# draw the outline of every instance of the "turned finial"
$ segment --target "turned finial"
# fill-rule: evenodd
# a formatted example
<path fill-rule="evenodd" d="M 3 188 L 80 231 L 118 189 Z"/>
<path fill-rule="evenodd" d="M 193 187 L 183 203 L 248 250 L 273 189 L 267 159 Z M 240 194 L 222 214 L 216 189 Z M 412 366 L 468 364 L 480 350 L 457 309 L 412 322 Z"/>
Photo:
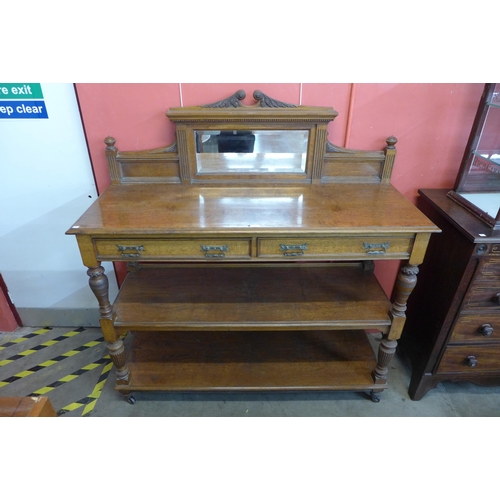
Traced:
<path fill-rule="evenodd" d="M 115 150 L 115 144 L 116 140 L 113 137 L 109 136 L 104 140 L 104 141 L 107 147 L 105 148 L 108 150 Z"/>
<path fill-rule="evenodd" d="M 387 149 L 395 149 L 395 145 L 398 141 L 396 137 L 395 136 L 391 136 L 386 139 L 387 147 Z"/>

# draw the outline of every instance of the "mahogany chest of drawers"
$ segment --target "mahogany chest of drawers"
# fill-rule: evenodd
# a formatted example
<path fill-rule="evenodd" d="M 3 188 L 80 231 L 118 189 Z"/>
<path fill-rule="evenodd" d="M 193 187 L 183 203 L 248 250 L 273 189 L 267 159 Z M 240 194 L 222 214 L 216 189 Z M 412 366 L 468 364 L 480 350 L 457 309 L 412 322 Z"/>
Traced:
<path fill-rule="evenodd" d="M 448 190 L 421 190 L 418 206 L 443 232 L 431 237 L 425 263 L 420 267 L 419 285 L 408 301 L 408 317 L 399 346 L 411 358 L 412 374 L 409 393 L 412 400 L 419 400 L 441 381 L 466 381 L 482 385 L 500 385 L 500 231 L 494 230 L 447 196 Z"/>

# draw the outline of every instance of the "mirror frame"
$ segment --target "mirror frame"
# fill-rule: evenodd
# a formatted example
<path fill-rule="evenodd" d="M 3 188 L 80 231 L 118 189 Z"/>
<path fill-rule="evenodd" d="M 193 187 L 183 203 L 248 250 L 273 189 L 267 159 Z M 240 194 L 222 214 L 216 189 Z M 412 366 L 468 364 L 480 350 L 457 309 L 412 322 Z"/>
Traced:
<path fill-rule="evenodd" d="M 298 106 L 275 100 L 257 90 L 252 94 L 257 104 L 245 107 L 241 102 L 246 96 L 244 91 L 240 90 L 227 99 L 203 106 L 171 108 L 165 115 L 176 125 L 177 147 L 182 182 L 197 183 L 239 183 L 243 182 L 260 183 L 270 182 L 303 183 L 319 182 L 321 178 L 324 158 L 327 144 L 327 126 L 338 114 L 332 107 Z M 234 173 L 199 173 L 197 166 L 195 132 L 201 130 L 307 130 L 309 135 L 306 157 L 305 172 L 295 173 L 265 173 L 257 174 L 249 172 Z"/>

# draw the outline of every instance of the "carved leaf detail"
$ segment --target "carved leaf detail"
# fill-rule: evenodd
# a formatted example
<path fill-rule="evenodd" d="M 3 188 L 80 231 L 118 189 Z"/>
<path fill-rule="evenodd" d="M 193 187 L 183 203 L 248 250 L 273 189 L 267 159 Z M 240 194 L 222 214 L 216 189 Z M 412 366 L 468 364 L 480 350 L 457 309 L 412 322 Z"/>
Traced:
<path fill-rule="evenodd" d="M 269 97 L 259 90 L 255 90 L 253 94 L 254 99 L 260 102 L 260 107 L 279 108 L 296 108 L 297 106 L 293 104 L 286 103 Z"/>
<path fill-rule="evenodd" d="M 246 95 L 245 91 L 240 89 L 236 93 L 229 97 L 220 101 L 202 106 L 208 108 L 221 108 L 238 107 L 242 107 L 241 100 L 245 99 Z"/>

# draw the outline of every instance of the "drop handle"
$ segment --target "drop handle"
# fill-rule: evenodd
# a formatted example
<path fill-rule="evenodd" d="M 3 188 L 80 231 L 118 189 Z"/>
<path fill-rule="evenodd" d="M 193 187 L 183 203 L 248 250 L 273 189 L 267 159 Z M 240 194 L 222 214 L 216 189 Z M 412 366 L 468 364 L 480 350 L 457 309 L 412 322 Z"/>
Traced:
<path fill-rule="evenodd" d="M 478 362 L 476 357 L 474 356 L 468 356 L 465 361 L 468 367 L 472 368 L 476 367 L 476 366 Z"/>
<path fill-rule="evenodd" d="M 491 324 L 484 324 L 479 327 L 478 332 L 482 335 L 486 337 L 487 337 L 491 336 L 494 331 L 494 330 Z"/>
<path fill-rule="evenodd" d="M 227 245 L 215 245 L 217 246 L 209 245 L 200 245 L 201 247 L 201 251 L 204 252 L 204 256 L 208 258 L 224 258 L 229 250 Z"/>
<path fill-rule="evenodd" d="M 143 245 L 134 246 L 130 246 L 116 245 L 119 252 L 120 251 L 121 252 L 121 256 L 124 257 L 130 258 L 141 257 L 142 253 L 145 249 Z"/>
<path fill-rule="evenodd" d="M 308 243 L 302 243 L 304 244 L 294 245 L 290 245 L 280 244 L 279 248 L 285 257 L 300 256 L 304 255 L 305 251 L 309 250 L 308 249 Z"/>

